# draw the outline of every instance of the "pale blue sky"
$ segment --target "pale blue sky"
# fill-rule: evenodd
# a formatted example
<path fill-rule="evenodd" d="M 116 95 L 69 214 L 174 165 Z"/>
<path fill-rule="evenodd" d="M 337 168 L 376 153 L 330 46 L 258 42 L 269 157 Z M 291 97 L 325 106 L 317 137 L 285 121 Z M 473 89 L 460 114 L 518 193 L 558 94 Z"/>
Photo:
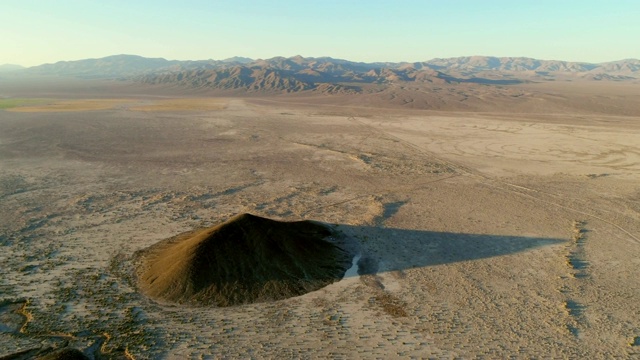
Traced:
<path fill-rule="evenodd" d="M 358 61 L 424 61 L 432 58 L 476 55 L 517 56 L 575 61 L 600 62 L 640 57 L 640 0 L 581 1 L 565 0 L 546 1 L 438 0 L 377 1 L 337 0 L 308 1 L 272 0 L 187 0 L 179 1 L 157 0 L 0 0 L 0 36 L 2 44 L 0 64 L 11 63 L 30 66 L 62 60 L 74 60 L 120 54 L 133 54 L 179 60 L 222 59 L 237 55 L 255 58 L 267 58 L 275 56 L 328 56 Z"/>

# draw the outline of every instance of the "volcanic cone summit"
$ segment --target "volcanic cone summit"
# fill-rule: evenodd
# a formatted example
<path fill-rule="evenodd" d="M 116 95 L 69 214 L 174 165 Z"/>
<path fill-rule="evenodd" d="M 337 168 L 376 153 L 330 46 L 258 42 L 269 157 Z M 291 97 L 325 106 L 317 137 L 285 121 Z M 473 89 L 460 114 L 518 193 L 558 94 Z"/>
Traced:
<path fill-rule="evenodd" d="M 247 214 L 241 214 L 217 226 L 183 234 L 161 242 L 141 252 L 141 260 L 138 267 L 138 280 L 141 291 L 150 297 L 163 301 L 199 305 L 229 306 L 249 303 L 283 299 L 304 294 L 321 288 L 342 278 L 351 264 L 352 255 L 339 244 L 333 231 L 320 223 L 309 221 L 282 222 Z"/>

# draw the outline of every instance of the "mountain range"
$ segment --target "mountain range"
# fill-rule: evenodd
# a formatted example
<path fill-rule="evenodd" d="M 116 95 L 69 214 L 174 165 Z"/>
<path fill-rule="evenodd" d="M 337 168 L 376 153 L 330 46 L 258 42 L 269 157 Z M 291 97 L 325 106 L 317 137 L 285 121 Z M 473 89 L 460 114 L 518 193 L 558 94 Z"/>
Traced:
<path fill-rule="evenodd" d="M 316 58 L 297 56 L 254 60 L 249 58 L 235 57 L 223 60 L 206 60 L 188 61 L 168 60 L 161 58 L 149 58 L 133 55 L 115 55 L 103 58 L 61 62 L 41 65 L 20 70 L 16 67 L 7 69 L 31 74 L 69 76 L 88 78 L 120 79 L 149 84 L 179 85 L 188 88 L 205 88 L 225 90 L 239 90 L 249 92 L 282 92 L 319 91 L 325 93 L 356 93 L 374 85 L 404 84 L 408 83 L 421 84 L 473 83 L 507 85 L 525 82 L 586 80 L 595 81 L 638 81 L 640 77 L 640 60 L 632 59 L 601 63 L 572 62 L 552 60 L 543 60 L 521 57 L 503 57 L 477 56 L 450 58 L 438 58 L 422 62 L 387 62 L 365 63 L 325 57 Z"/>
<path fill-rule="evenodd" d="M 0 66 L 0 72 L 9 72 L 24 69 L 22 66 L 13 64 L 3 64 L 1 65 Z"/>

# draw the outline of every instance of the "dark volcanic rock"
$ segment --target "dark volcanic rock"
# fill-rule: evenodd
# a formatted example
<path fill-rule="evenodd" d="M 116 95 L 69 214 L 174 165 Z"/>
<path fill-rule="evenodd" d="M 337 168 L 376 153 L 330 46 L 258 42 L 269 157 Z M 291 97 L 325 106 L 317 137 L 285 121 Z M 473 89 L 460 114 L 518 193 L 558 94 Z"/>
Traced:
<path fill-rule="evenodd" d="M 138 270 L 139 287 L 143 293 L 155 299 L 177 303 L 226 306 L 283 299 L 304 294 L 321 288 L 342 278 L 351 263 L 352 255 L 334 242 L 334 234 L 328 227 L 312 221 L 282 222 L 243 213 L 220 225 L 194 232 L 183 234 L 155 245 L 140 253 L 141 259 Z"/>
<path fill-rule="evenodd" d="M 37 360 L 86 360 L 90 359 L 80 351 L 76 349 L 68 347 L 67 347 L 48 353 L 43 356 L 36 357 Z"/>

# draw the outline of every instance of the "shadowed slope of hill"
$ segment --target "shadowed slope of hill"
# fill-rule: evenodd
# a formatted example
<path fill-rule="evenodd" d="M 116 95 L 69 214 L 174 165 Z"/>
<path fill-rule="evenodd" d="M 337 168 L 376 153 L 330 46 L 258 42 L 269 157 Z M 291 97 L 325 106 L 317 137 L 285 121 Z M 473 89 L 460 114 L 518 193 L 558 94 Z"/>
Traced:
<path fill-rule="evenodd" d="M 150 84 L 177 84 L 185 87 L 194 88 L 212 88 L 224 90 L 243 89 L 251 91 L 261 90 L 268 91 L 278 91 L 291 92 L 309 90 L 315 86 L 310 82 L 302 81 L 298 79 L 289 72 L 284 70 L 257 67 L 251 68 L 239 65 L 223 67 L 217 69 L 202 69 L 169 71 L 164 73 L 144 75 L 136 78 L 139 82 Z"/>
<path fill-rule="evenodd" d="M 283 299 L 314 291 L 340 279 L 351 265 L 352 255 L 329 239 L 334 235 L 326 226 L 310 221 L 280 222 L 248 214 L 241 214 L 218 226 L 182 235 L 156 245 L 141 253 L 142 259 L 138 274 L 140 290 L 150 297 L 164 301 L 197 305 L 231 306 L 240 304 Z"/>
<path fill-rule="evenodd" d="M 410 66 L 399 68 L 377 67 L 373 64 L 356 63 L 328 58 L 303 58 L 299 56 L 291 58 L 278 57 L 266 60 L 257 60 L 248 64 L 234 64 L 195 68 L 177 66 L 161 71 L 152 72 L 135 77 L 134 81 L 150 84 L 178 85 L 189 88 L 205 88 L 225 90 L 241 89 L 250 92 L 282 92 L 286 93 L 310 90 L 322 93 L 362 93 L 362 86 L 370 84 L 389 84 L 399 82 L 440 83 L 475 81 L 455 78 L 439 71 L 426 68 L 418 69 Z"/>

